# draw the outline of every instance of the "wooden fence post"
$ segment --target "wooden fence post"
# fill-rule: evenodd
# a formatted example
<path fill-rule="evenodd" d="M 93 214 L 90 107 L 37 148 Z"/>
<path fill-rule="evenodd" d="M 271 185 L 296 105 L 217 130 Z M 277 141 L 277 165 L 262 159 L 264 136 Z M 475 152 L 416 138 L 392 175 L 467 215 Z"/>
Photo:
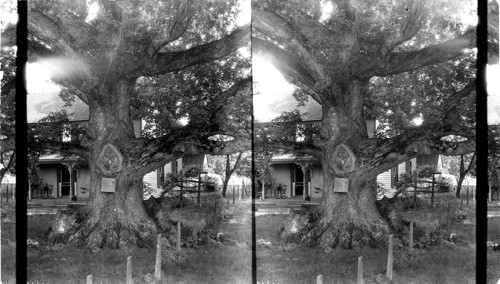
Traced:
<path fill-rule="evenodd" d="M 126 284 L 133 284 L 132 275 L 132 257 L 130 256 L 128 257 L 127 258 L 127 269 L 126 280 Z"/>
<path fill-rule="evenodd" d="M 389 237 L 388 257 L 387 266 L 387 277 L 389 281 L 392 281 L 393 277 L 393 236 L 392 233 Z"/>
<path fill-rule="evenodd" d="M 220 199 L 216 199 L 214 205 L 214 223 L 217 224 L 217 207 L 219 200 Z"/>
<path fill-rule="evenodd" d="M 246 197 L 249 197 L 246 186 L 244 180 L 242 180 L 242 187 L 244 191 Z"/>
<path fill-rule="evenodd" d="M 411 255 L 413 252 L 413 222 L 410 222 L 410 226 L 409 241 L 409 251 Z"/>
<path fill-rule="evenodd" d="M 451 230 L 452 221 L 450 217 L 450 202 L 448 202 L 447 209 L 447 219 L 446 217 L 447 225 L 448 229 Z"/>
<path fill-rule="evenodd" d="M 358 259 L 358 269 L 357 280 L 357 284 L 362 284 L 364 283 L 363 274 L 363 256 L 360 256 Z"/>
<path fill-rule="evenodd" d="M 318 275 L 317 278 L 316 283 L 319 284 L 323 284 L 323 279 L 322 275 Z"/>
<path fill-rule="evenodd" d="M 434 204 L 434 200 L 435 184 L 435 175 L 433 172 L 432 176 L 432 180 L 431 195 L 431 206 L 432 208 Z"/>
<path fill-rule="evenodd" d="M 9 186 L 7 183 L 6 189 L 7 193 L 6 200 L 7 205 L 9 202 Z"/>
<path fill-rule="evenodd" d="M 183 206 L 183 183 L 181 180 L 180 193 L 180 208 L 184 207 Z"/>
<path fill-rule="evenodd" d="M 92 277 L 93 279 L 92 275 L 88 275 L 86 279 L 86 284 L 92 284 L 93 280 Z"/>
<path fill-rule="evenodd" d="M 159 234 L 157 238 L 157 251 L 156 255 L 155 272 L 155 279 L 156 281 L 160 281 L 161 277 L 161 263 L 162 259 L 161 250 L 161 234 Z"/>
<path fill-rule="evenodd" d="M 178 221 L 177 224 L 177 251 L 180 252 L 181 248 L 181 221 Z"/>
<path fill-rule="evenodd" d="M 428 213 L 428 226 L 427 224 L 425 233 L 427 238 L 431 237 L 430 236 L 430 228 L 432 221 L 431 223 L 432 219 L 432 213 Z"/>
<path fill-rule="evenodd" d="M 468 206 L 469 202 L 469 186 L 465 187 L 467 188 L 467 193 L 466 197 L 467 196 L 466 198 L 467 202 L 466 203 Z"/>
<path fill-rule="evenodd" d="M 235 204 L 235 188 L 234 184 L 232 188 L 233 198 L 233 204 Z"/>
<path fill-rule="evenodd" d="M 201 206 L 201 174 L 199 174 L 198 186 L 197 199 L 197 205 L 200 206 Z"/>

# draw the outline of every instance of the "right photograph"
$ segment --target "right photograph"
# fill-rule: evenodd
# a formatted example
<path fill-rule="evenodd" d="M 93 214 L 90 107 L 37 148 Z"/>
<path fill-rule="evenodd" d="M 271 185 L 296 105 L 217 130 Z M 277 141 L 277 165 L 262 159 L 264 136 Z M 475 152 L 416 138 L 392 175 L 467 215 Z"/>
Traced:
<path fill-rule="evenodd" d="M 477 1 L 385 1 L 265 1 L 252 1 L 252 69 L 253 73 L 255 224 L 257 282 L 271 283 L 470 283 L 476 281 L 476 180 L 475 176 L 476 150 L 476 49 Z M 490 16 L 498 21 L 498 1 L 488 1 Z M 489 40 L 498 46 L 498 22 L 489 33 Z M 495 284 L 500 274 L 497 269 L 488 269 L 488 280 Z M 488 256 L 488 267 L 499 267 L 500 257 Z M 491 56 L 491 71 L 498 63 L 498 47 Z M 500 225 L 488 234 L 496 234 L 500 243 Z"/>

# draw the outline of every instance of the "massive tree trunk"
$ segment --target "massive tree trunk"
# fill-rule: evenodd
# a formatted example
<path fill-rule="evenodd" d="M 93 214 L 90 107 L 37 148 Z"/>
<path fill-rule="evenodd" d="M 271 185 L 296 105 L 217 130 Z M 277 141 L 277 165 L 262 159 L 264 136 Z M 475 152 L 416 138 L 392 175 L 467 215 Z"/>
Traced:
<path fill-rule="evenodd" d="M 90 113 L 89 132 L 93 139 L 89 141 L 87 147 L 90 151 L 88 162 L 91 174 L 90 185 L 91 191 L 87 217 L 71 240 L 81 242 L 90 247 L 100 247 L 117 248 L 125 246 L 143 246 L 151 242 L 154 238 L 157 228 L 153 221 L 147 216 L 142 203 L 142 180 L 144 173 L 137 154 L 141 150 L 133 146 L 136 140 L 129 111 L 129 93 L 132 89 L 134 83 L 123 81 L 106 85 L 108 94 L 102 96 L 102 100 L 90 104 Z"/>
<path fill-rule="evenodd" d="M 353 80 L 342 85 L 340 84 L 330 91 L 335 94 L 330 98 L 341 98 L 323 103 L 323 116 L 320 136 L 322 141 L 317 144 L 322 151 L 321 159 L 323 171 L 324 194 L 320 207 L 321 212 L 320 217 L 310 228 L 307 232 L 301 231 L 299 238 L 301 242 L 312 245 L 318 244 L 325 248 L 350 248 L 368 245 L 374 247 L 381 244 L 387 236 L 388 226 L 377 211 L 375 203 L 376 197 L 375 177 L 371 167 L 369 158 L 361 156 L 363 143 L 368 139 L 365 120 L 363 116 L 363 93 L 366 92 L 367 82 Z M 339 192 L 342 188 L 347 192 Z M 344 183 L 345 187 L 340 185 Z"/>

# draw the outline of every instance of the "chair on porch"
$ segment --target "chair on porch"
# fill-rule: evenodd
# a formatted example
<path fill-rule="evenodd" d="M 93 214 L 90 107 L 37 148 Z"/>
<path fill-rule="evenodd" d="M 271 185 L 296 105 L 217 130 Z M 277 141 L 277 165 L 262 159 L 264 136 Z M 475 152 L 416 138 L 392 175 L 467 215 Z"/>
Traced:
<path fill-rule="evenodd" d="M 287 187 L 286 185 L 278 184 L 277 188 L 274 191 L 274 197 L 277 198 L 286 198 L 286 191 Z"/>
<path fill-rule="evenodd" d="M 53 185 L 51 185 L 45 184 L 43 188 L 42 187 L 41 198 L 45 199 L 49 198 L 53 198 L 52 195 Z"/>
<path fill-rule="evenodd" d="M 38 185 L 35 184 L 31 186 L 31 198 L 42 198 L 42 192 L 43 188 Z"/>
<path fill-rule="evenodd" d="M 287 189 L 287 185 L 282 185 L 282 190 L 280 192 L 280 198 L 287 198 L 286 193 Z"/>

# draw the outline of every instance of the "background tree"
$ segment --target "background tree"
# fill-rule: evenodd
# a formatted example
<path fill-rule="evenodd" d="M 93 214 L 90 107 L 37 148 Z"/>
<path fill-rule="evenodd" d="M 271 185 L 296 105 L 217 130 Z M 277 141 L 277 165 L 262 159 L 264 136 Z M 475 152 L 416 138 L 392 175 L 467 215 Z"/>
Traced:
<path fill-rule="evenodd" d="M 15 163 L 15 97 L 15 49 L 8 46 L 10 45 L 3 39 L 1 45 L 2 47 L 0 61 L 0 70 L 2 74 L 0 77 L 1 82 L 0 101 L 0 162 L 2 166 L 0 170 L 0 182 L 2 181 L 6 173 L 15 173 Z M 5 12 L 12 8 L 8 4 L 14 4 L 6 1 L 1 7 Z M 0 30 L 3 33 L 6 27 L 3 22 L 1 23 Z M 8 14 L 3 12 L 2 16 L 6 16 Z"/>
<path fill-rule="evenodd" d="M 91 170 L 89 212 L 87 219 L 72 230 L 70 240 L 90 246 L 116 248 L 129 245 L 144 245 L 154 239 L 157 228 L 142 207 L 142 176 L 162 165 L 185 155 L 202 153 L 227 154 L 249 148 L 249 129 L 245 128 L 247 115 L 235 120 L 231 119 L 247 105 L 251 81 L 248 70 L 240 70 L 239 77 L 232 77 L 232 73 L 214 90 L 193 87 L 212 84 L 217 81 L 199 79 L 196 65 L 207 71 L 211 62 L 217 61 L 217 65 L 232 69 L 233 65 L 224 66 L 224 59 L 246 45 L 250 39 L 248 26 L 236 27 L 235 20 L 237 8 L 236 1 L 213 2 L 209 4 L 199 1 L 163 1 L 152 3 L 148 1 L 30 1 L 28 14 L 29 60 L 41 62 L 46 66 L 52 67 L 52 79 L 63 87 L 62 94 L 76 95 L 89 106 L 90 120 L 79 129 L 80 140 L 67 143 L 54 140 L 52 136 L 33 136 L 33 143 L 42 148 L 80 156 L 86 160 Z M 151 115 L 147 119 L 149 128 L 155 120 L 161 121 L 141 138 L 135 138 L 131 119 L 148 111 Z M 102 193 L 101 188 L 104 178 L 113 178 L 116 182 L 116 193 Z M 229 142 L 213 141 L 208 138 L 216 134 L 230 134 L 234 139 Z M 161 95 L 165 101 L 154 112 L 149 98 Z M 96 13 L 91 13 L 89 7 L 98 8 Z"/>
<path fill-rule="evenodd" d="M 385 240 L 389 228 L 381 218 L 375 206 L 375 179 L 377 175 L 405 161 L 418 156 L 435 154 L 458 155 L 471 153 L 475 147 L 474 117 L 474 66 L 469 63 L 474 62 L 475 26 L 461 22 L 465 14 L 473 17 L 475 4 L 471 1 L 456 2 L 444 1 L 416 1 L 397 3 L 390 1 L 312 1 L 255 1 L 252 12 L 252 49 L 255 56 L 261 56 L 272 63 L 288 81 L 298 87 L 302 93 L 321 104 L 323 113 L 320 129 L 310 145 L 300 142 L 293 145 L 287 141 L 288 149 L 316 156 L 321 161 L 324 177 L 324 195 L 320 206 L 322 213 L 316 223 L 301 230 L 292 238 L 301 242 L 329 247 L 349 248 L 366 245 L 375 246 Z M 374 117 L 380 120 L 384 126 L 373 140 L 368 138 L 365 120 Z M 348 193 L 334 192 L 334 181 L 340 178 L 348 179 Z M 451 142 L 440 139 L 453 134 L 467 138 L 462 142 Z M 499 41 L 492 29 L 492 41 Z M 422 124 L 414 123 L 417 117 Z M 468 67 L 461 71 L 461 65 Z"/>
<path fill-rule="evenodd" d="M 456 197 L 460 197 L 461 192 L 461 188 L 464 180 L 467 175 L 475 175 L 475 169 L 476 157 L 475 152 L 471 154 L 443 158 L 443 167 L 447 169 L 452 174 L 457 178 L 457 182 Z"/>
<path fill-rule="evenodd" d="M 251 152 L 247 151 L 242 151 L 235 154 L 231 154 L 219 156 L 209 156 L 208 161 L 209 167 L 213 168 L 215 173 L 221 175 L 223 179 L 223 183 L 222 196 L 226 196 L 228 186 L 231 176 L 235 173 L 240 176 L 251 177 Z"/>

